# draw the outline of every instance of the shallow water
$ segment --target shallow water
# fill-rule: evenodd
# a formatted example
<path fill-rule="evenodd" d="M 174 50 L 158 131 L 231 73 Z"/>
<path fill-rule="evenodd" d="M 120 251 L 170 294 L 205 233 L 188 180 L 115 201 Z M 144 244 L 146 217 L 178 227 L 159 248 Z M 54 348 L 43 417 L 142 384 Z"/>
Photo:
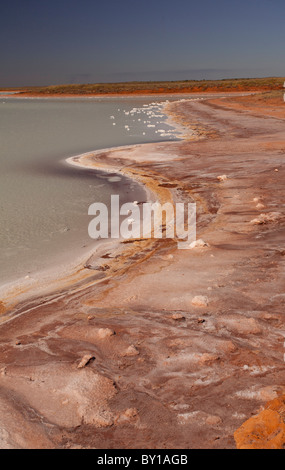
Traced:
<path fill-rule="evenodd" d="M 74 258 L 94 246 L 94 241 L 88 238 L 88 225 L 90 218 L 87 213 L 89 205 L 94 202 L 103 202 L 109 206 L 111 194 L 120 194 L 120 202 L 132 201 L 139 198 L 144 201 L 145 195 L 143 190 L 126 178 L 112 178 L 112 175 L 72 167 L 65 162 L 65 158 L 97 149 L 137 143 L 159 141 L 177 138 L 165 122 L 166 116 L 161 113 L 161 107 L 154 106 L 154 98 L 42 99 L 0 98 L 0 285 L 27 276 L 31 276 L 41 269 L 63 261 L 73 253 Z M 159 98 L 160 103 L 167 99 Z"/>

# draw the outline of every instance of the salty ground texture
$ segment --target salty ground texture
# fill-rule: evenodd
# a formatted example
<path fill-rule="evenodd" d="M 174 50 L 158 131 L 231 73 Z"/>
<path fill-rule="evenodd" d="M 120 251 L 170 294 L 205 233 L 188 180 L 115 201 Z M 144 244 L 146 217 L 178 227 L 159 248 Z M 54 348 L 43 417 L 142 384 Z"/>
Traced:
<path fill-rule="evenodd" d="M 274 411 L 274 422 L 264 426 L 265 436 L 258 437 L 257 448 L 273 446 L 269 433 L 279 436 L 276 446 L 284 446 L 282 399 L 285 389 L 284 364 L 285 247 L 284 178 L 285 128 L 283 119 L 229 107 L 223 100 L 186 102 L 171 104 L 168 110 L 175 119 L 195 130 L 195 136 L 180 142 L 139 145 L 128 149 L 100 152 L 81 160 L 81 164 L 110 167 L 139 178 L 159 194 L 161 200 L 197 201 L 197 239 L 204 240 L 188 250 L 178 250 L 174 240 L 139 240 L 121 244 L 121 250 L 105 252 L 101 259 L 91 258 L 86 265 L 86 270 L 94 270 L 94 279 L 77 286 L 67 286 L 65 291 L 23 303 L 10 312 L 10 320 L 0 326 L 1 373 L 0 378 L 0 444 L 2 448 L 221 448 L 254 447 L 254 423 L 245 423 L 256 414 L 266 421 L 267 411 Z M 282 405 L 273 407 L 266 403 L 278 399 Z"/>

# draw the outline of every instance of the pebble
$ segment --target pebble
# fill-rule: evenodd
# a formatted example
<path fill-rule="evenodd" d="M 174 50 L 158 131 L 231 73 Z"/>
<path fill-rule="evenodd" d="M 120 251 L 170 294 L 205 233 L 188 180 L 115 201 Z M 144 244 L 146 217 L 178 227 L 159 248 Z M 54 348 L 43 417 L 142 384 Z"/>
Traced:
<path fill-rule="evenodd" d="M 77 367 L 78 368 L 80 369 L 81 368 L 85 367 L 90 361 L 95 359 L 95 357 L 94 356 L 90 354 L 85 354 L 87 355 L 84 355 Z"/>
<path fill-rule="evenodd" d="M 209 415 L 206 419 L 206 424 L 208 424 L 210 426 L 214 426 L 220 424 L 222 421 L 220 417 L 218 416 L 213 415 Z"/>
<path fill-rule="evenodd" d="M 209 302 L 209 300 L 207 296 L 196 296 L 191 300 L 192 305 L 197 306 L 203 307 L 204 306 L 208 306 Z"/>
<path fill-rule="evenodd" d="M 140 354 L 138 350 L 134 345 L 130 345 L 122 354 L 123 357 L 129 357 L 136 356 Z"/>
<path fill-rule="evenodd" d="M 98 331 L 98 336 L 100 339 L 104 339 L 108 337 L 110 337 L 116 334 L 114 330 L 112 330 L 109 328 L 100 328 Z"/>
<path fill-rule="evenodd" d="M 185 318 L 182 314 L 178 313 L 175 313 L 171 315 L 171 319 L 176 320 L 176 321 L 179 320 L 185 320 Z"/>

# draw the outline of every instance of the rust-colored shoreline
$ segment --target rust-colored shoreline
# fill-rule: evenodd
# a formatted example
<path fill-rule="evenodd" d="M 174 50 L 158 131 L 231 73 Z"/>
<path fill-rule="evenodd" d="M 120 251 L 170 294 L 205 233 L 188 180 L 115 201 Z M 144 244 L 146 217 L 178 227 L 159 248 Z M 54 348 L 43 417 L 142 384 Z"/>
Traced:
<path fill-rule="evenodd" d="M 270 91 L 270 88 L 262 88 L 242 89 L 222 90 L 213 88 L 206 91 L 188 89 L 180 90 L 163 90 L 159 91 L 155 90 L 151 91 L 149 90 L 145 90 L 129 92 L 124 92 L 92 93 L 53 93 L 21 92 L 14 92 L 14 94 L 1 95 L 1 98 L 22 98 L 20 97 L 29 98 L 93 98 L 118 98 L 122 97 L 125 98 L 139 96 L 137 97 L 172 96 L 184 96 L 186 97 L 190 95 L 212 96 L 214 94 L 218 96 L 235 94 L 240 95 Z"/>
<path fill-rule="evenodd" d="M 233 109 L 221 100 L 172 103 L 168 112 L 181 123 L 196 126 L 197 139 L 172 142 L 164 142 L 108 151 L 85 158 L 85 164 L 115 167 L 151 182 L 150 189 L 163 191 L 162 196 L 186 201 L 191 199 L 197 201 L 198 235 L 206 243 L 192 250 L 178 250 L 174 241 L 162 240 L 151 243 L 139 240 L 121 245 L 122 250 L 116 257 L 111 251 L 104 254 L 99 280 L 80 290 L 66 293 L 50 302 L 38 299 L 26 313 L 1 326 L 0 358 L 2 365 L 0 377 L 0 401 L 3 430 L 1 446 L 5 448 L 174 448 L 282 448 L 285 442 L 284 429 L 284 249 L 285 213 L 280 201 L 284 201 L 284 148 L 285 144 L 284 119 L 255 113 L 255 104 L 246 109 Z M 171 195 L 164 193 L 172 181 Z"/>
<path fill-rule="evenodd" d="M 125 270 L 132 264 L 127 261 L 140 250 L 155 244 L 152 239 L 135 240 L 130 246 L 125 245 L 123 240 L 118 240 L 107 240 L 103 241 L 73 263 L 68 263 L 65 268 L 58 273 L 56 265 L 48 270 L 48 274 L 39 273 L 40 279 L 33 282 L 24 280 L 4 286 L 1 290 L 1 297 L 0 310 L 1 318 L 0 323 L 4 323 L 32 309 L 38 304 L 53 302 L 66 295 L 85 290 L 101 281 L 101 276 L 93 273 L 95 268 L 90 268 L 90 259 L 92 265 L 96 265 L 96 271 L 104 271 L 105 260 L 101 257 L 107 252 L 111 252 L 116 258 L 114 270 L 108 263 L 108 271 L 104 276 L 104 281 L 118 274 L 118 257 L 121 262 L 120 270 Z M 173 201 L 171 190 L 166 188 L 166 181 L 158 179 L 156 174 L 152 179 L 151 172 L 146 176 L 144 171 L 131 167 L 118 165 L 114 156 L 121 152 L 135 151 L 139 149 L 155 152 L 154 144 L 136 144 L 126 146 L 103 149 L 72 157 L 66 159 L 67 163 L 85 169 L 97 169 L 101 171 L 121 174 L 143 186 L 146 191 L 148 203 L 156 201 L 162 204 Z"/>
<path fill-rule="evenodd" d="M 94 275 L 94 271 L 85 268 L 90 259 L 97 264 L 99 272 L 104 264 L 101 257 L 107 251 L 115 252 L 117 257 L 121 257 L 125 266 L 127 256 L 122 251 L 127 252 L 129 257 L 134 255 L 141 247 L 153 244 L 153 240 L 141 240 L 142 244 L 134 243 L 131 247 L 121 246 L 122 240 L 105 240 L 75 261 L 68 263 L 58 272 L 56 265 L 47 271 L 38 272 L 39 279 L 29 280 L 22 279 L 1 287 L 1 299 L 0 310 L 1 318 L 0 323 L 4 323 L 32 308 L 39 302 L 53 302 L 64 295 L 87 289 L 88 287 L 97 283 L 100 276 Z M 155 143 L 136 144 L 97 150 L 67 158 L 66 163 L 85 169 L 92 169 L 124 175 L 142 186 L 146 191 L 148 201 L 157 201 L 162 204 L 173 201 L 171 190 L 163 186 L 166 180 L 160 180 L 155 173 L 152 178 L 151 172 L 146 176 L 144 170 L 137 169 L 132 165 L 128 168 L 128 163 L 118 164 L 117 157 L 122 152 L 135 152 L 140 149 L 144 152 L 155 152 Z M 182 128 L 176 115 L 171 112 L 171 108 L 167 104 L 163 110 L 169 116 L 168 120 L 180 133 Z M 203 134 L 203 130 L 198 132 L 194 125 L 189 138 L 194 140 Z M 103 278 L 111 279 L 113 273 L 111 268 Z M 117 262 L 115 272 L 117 274 Z M 184 139 L 188 136 L 184 134 Z"/>
<path fill-rule="evenodd" d="M 1 290 L 1 297 L 0 310 L 1 318 L 0 323 L 6 322 L 28 311 L 36 305 L 57 300 L 63 296 L 79 291 L 84 290 L 100 281 L 100 275 L 98 276 L 94 270 L 86 267 L 92 260 L 92 265 L 97 265 L 96 271 L 102 271 L 105 263 L 102 257 L 106 252 L 111 252 L 122 260 L 122 265 L 127 264 L 127 258 L 133 255 L 139 249 L 136 243 L 132 244 L 131 248 L 126 245 L 122 245 L 123 240 L 103 240 L 87 254 L 83 255 L 74 263 L 68 263 L 62 272 L 58 273 L 56 266 L 49 269 L 48 274 L 39 273 L 40 279 L 34 282 L 24 280 L 4 286 Z M 121 151 L 136 149 L 138 145 L 131 145 L 115 148 L 98 150 L 65 159 L 68 164 L 87 169 L 93 169 L 125 175 L 145 188 L 148 201 L 158 201 L 162 203 L 172 201 L 171 191 L 166 188 L 159 187 L 160 182 L 151 179 L 151 175 L 144 176 L 142 171 L 131 168 L 122 168 L 112 160 L 112 154 Z M 142 245 L 147 246 L 153 244 L 152 240 L 141 240 L 140 249 Z M 110 279 L 114 273 L 111 268 L 103 279 Z M 100 159 L 101 154 L 108 155 L 103 164 Z M 117 273 L 119 265 L 116 261 L 115 272 Z M 146 146 L 152 144 L 141 144 Z"/>

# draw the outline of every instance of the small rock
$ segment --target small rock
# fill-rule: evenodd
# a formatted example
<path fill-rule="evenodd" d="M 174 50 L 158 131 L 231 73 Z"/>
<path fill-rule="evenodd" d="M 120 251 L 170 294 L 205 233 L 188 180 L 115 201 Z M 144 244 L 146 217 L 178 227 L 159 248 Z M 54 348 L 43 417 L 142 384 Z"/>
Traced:
<path fill-rule="evenodd" d="M 205 307 L 208 306 L 209 302 L 209 300 L 207 296 L 196 296 L 191 300 L 192 305 L 201 307 Z"/>
<path fill-rule="evenodd" d="M 83 368 L 87 365 L 88 365 L 89 362 L 95 359 L 95 357 L 94 356 L 90 354 L 85 354 L 87 355 L 84 355 L 77 367 L 78 368 Z"/>
<path fill-rule="evenodd" d="M 130 345 L 122 355 L 124 357 L 129 357 L 136 356 L 140 354 L 138 350 L 134 345 Z"/>
<path fill-rule="evenodd" d="M 260 214 L 258 217 L 250 221 L 251 224 L 258 225 L 266 224 L 271 222 L 275 222 L 279 220 L 281 218 L 281 214 L 278 212 L 271 212 L 266 214 L 264 213 Z"/>
<path fill-rule="evenodd" d="M 112 330 L 109 328 L 100 328 L 98 331 L 98 336 L 100 339 L 104 339 L 108 337 L 110 337 L 116 334 L 114 330 Z"/>
<path fill-rule="evenodd" d="M 175 314 L 172 314 L 170 318 L 177 321 L 180 320 L 185 320 L 185 318 L 182 314 L 178 313 L 173 313 Z"/>
<path fill-rule="evenodd" d="M 130 418 L 135 418 L 138 414 L 138 412 L 136 408 L 129 408 L 125 410 L 124 415 L 125 417 Z"/>
<path fill-rule="evenodd" d="M 138 410 L 135 408 L 128 408 L 123 412 L 120 414 L 119 414 L 115 420 L 115 424 L 122 424 L 124 423 L 136 421 L 138 418 Z"/>
<path fill-rule="evenodd" d="M 260 334 L 262 331 L 262 329 L 257 321 L 253 318 L 228 316 L 229 317 L 222 318 L 217 320 L 218 327 L 225 327 L 229 331 L 236 334 L 243 334 L 241 335 L 250 334 Z"/>
<path fill-rule="evenodd" d="M 225 175 L 221 175 L 216 178 L 220 181 L 224 181 L 227 180 L 227 176 Z"/>
<path fill-rule="evenodd" d="M 264 204 L 260 203 L 259 202 L 256 206 L 256 207 L 258 210 L 263 209 L 265 208 Z"/>
<path fill-rule="evenodd" d="M 215 415 L 209 415 L 206 419 L 206 424 L 208 424 L 210 426 L 214 426 L 219 425 L 222 421 L 220 417 Z"/>
<path fill-rule="evenodd" d="M 203 353 L 199 358 L 199 363 L 203 365 L 206 364 L 218 361 L 220 360 L 220 357 L 218 355 L 214 354 L 207 353 Z"/>

